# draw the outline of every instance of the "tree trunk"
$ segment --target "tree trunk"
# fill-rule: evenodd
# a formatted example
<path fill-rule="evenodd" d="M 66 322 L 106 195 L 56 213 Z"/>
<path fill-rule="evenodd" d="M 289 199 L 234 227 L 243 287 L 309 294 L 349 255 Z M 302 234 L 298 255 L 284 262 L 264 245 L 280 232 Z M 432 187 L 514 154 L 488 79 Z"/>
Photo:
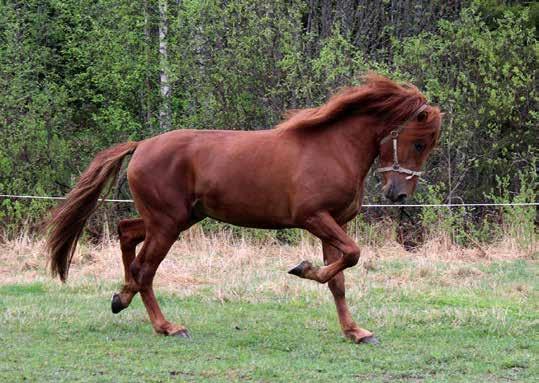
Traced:
<path fill-rule="evenodd" d="M 171 124 L 170 95 L 170 87 L 169 76 L 170 70 L 168 60 L 167 39 L 168 29 L 167 6 L 167 0 L 159 0 L 159 54 L 160 76 L 160 91 L 161 99 L 159 115 L 159 124 L 161 132 L 170 130 Z"/>
<path fill-rule="evenodd" d="M 143 95 L 142 104 L 144 112 L 144 127 L 149 132 L 153 132 L 152 125 L 152 117 L 153 113 L 152 106 L 153 92 L 152 79 L 151 81 L 152 72 L 151 68 L 153 64 L 152 53 L 153 40 L 152 33 L 151 10 L 148 3 L 148 0 L 143 0 L 144 22 L 144 43 L 146 72 L 144 82 L 145 86 L 142 92 Z"/>

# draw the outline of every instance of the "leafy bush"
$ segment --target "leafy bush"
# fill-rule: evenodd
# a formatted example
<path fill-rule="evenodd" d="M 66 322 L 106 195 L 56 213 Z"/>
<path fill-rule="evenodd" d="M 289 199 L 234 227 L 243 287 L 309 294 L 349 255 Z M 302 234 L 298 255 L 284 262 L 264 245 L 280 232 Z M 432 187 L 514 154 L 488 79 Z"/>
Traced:
<path fill-rule="evenodd" d="M 505 194 L 496 195 L 504 200 L 520 193 L 532 201 L 529 171 L 537 159 L 538 96 L 536 86 L 538 45 L 536 28 L 539 12 L 537 4 L 488 0 L 465 2 L 421 1 L 413 2 L 377 1 L 348 10 L 341 2 L 322 2 L 316 7 L 303 0 L 263 2 L 251 0 L 169 2 L 165 20 L 155 1 L 133 2 L 118 0 L 76 1 L 0 2 L 0 193 L 64 195 L 97 151 L 118 142 L 160 134 L 160 108 L 165 102 L 171 105 L 172 128 L 265 129 L 277 124 L 286 109 L 319 106 L 336 88 L 357 83 L 360 75 L 369 69 L 419 85 L 432 102 L 440 105 L 445 113 L 441 144 L 428 165 L 427 181 L 418 188 L 418 201 L 459 202 L 480 202 L 500 184 Z M 413 217 L 431 232 L 443 230 L 457 243 L 466 243 L 470 237 L 493 241 L 499 236 L 495 229 L 498 214 L 478 209 L 457 210 L 425 209 Z M 39 201 L 1 201 L 0 223 L 12 233 L 21 225 L 37 221 L 50 204 Z M 168 68 L 161 68 L 158 27 L 164 20 L 168 26 Z M 367 202 L 379 202 L 377 180 L 371 176 L 367 181 Z M 160 94 L 160 70 L 167 70 L 171 88 L 169 100 Z M 286 243 L 298 240 L 293 232 L 278 232 L 277 237 Z M 114 206 L 112 215 L 132 215 L 134 210 Z M 529 224 L 532 210 L 514 210 L 515 218 L 524 214 Z M 528 226 L 514 235 L 533 236 Z M 114 196 L 128 199 L 125 186 Z M 506 211 L 504 222 L 514 219 Z"/>

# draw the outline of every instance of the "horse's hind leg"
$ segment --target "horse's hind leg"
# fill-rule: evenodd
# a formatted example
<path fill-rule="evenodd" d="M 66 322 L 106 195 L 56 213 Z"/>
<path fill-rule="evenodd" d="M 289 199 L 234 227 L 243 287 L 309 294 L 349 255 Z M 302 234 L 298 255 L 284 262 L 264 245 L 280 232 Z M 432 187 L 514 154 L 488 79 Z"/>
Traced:
<path fill-rule="evenodd" d="M 136 246 L 145 239 L 145 230 L 144 221 L 139 218 L 137 219 L 128 219 L 120 221 L 118 225 L 118 235 L 119 235 L 125 279 L 124 285 L 119 293 L 113 295 L 111 305 L 112 312 L 117 313 L 128 307 L 133 297 L 139 290 L 139 286 L 135 281 L 130 270 L 131 264 L 135 258 Z"/>
<path fill-rule="evenodd" d="M 157 333 L 168 335 L 174 335 L 184 337 L 188 337 L 187 329 L 181 325 L 176 325 L 166 320 L 160 309 L 153 290 L 153 281 L 157 268 L 167 254 L 170 248 L 177 238 L 181 231 L 185 230 L 200 220 L 192 217 L 185 211 L 173 220 L 163 214 L 155 213 L 151 215 L 152 219 L 148 221 L 146 236 L 143 246 L 138 255 L 131 265 L 131 272 L 138 286 L 141 297 L 148 313 L 154 329 Z"/>

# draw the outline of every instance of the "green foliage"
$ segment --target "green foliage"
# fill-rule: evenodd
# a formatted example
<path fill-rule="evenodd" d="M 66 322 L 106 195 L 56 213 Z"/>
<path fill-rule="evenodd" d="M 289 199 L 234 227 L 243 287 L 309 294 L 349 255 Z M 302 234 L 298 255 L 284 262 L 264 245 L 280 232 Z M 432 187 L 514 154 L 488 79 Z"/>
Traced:
<path fill-rule="evenodd" d="M 458 21 L 451 23 L 441 20 L 438 33 L 422 34 L 405 40 L 395 57 L 395 65 L 397 70 L 411 74 L 417 84 L 425 89 L 426 95 L 434 102 L 439 104 L 446 113 L 440 147 L 431 162 L 436 165 L 431 167 L 432 181 L 445 181 L 444 196 L 456 195 L 467 201 L 475 201 L 495 185 L 496 175 L 505 174 L 512 176 L 511 186 L 517 187 L 516 170 L 530 163 L 537 155 L 537 148 L 529 145 L 536 140 L 538 120 L 537 105 L 539 98 L 535 84 L 535 72 L 538 46 L 533 29 L 527 26 L 528 16 L 527 10 L 516 16 L 510 12 L 505 13 L 497 22 L 497 28 L 491 30 L 474 7 L 464 11 Z"/>
<path fill-rule="evenodd" d="M 436 189 L 418 187 L 419 200 L 478 202 L 497 185 L 497 175 L 512 194 L 521 192 L 518 172 L 529 168 L 537 156 L 536 138 L 539 119 L 536 73 L 539 46 L 537 42 L 538 4 L 485 0 L 471 1 L 469 8 L 443 6 L 445 2 L 417 2 L 412 9 L 397 17 L 393 13 L 396 2 L 374 1 L 368 9 L 380 15 L 365 31 L 363 17 L 370 17 L 365 7 L 359 6 L 354 16 L 339 4 L 316 8 L 304 0 L 261 2 L 250 0 L 190 0 L 169 3 L 166 15 L 170 93 L 168 101 L 160 95 L 160 61 L 158 28 L 163 19 L 156 1 L 101 0 L 97 1 L 51 1 L 0 2 L 0 193 L 64 195 L 97 151 L 120 141 L 145 138 L 159 133 L 160 105 L 170 102 L 172 128 L 265 130 L 279 122 L 285 110 L 319 105 L 338 87 L 355 84 L 367 69 L 417 84 L 445 113 L 441 144 L 428 165 L 428 180 Z M 475 211 L 457 219 L 460 212 L 436 212 L 428 209 L 422 213 L 424 224 L 449 220 L 446 227 L 469 226 L 464 237 L 456 232 L 450 236 L 459 243 L 468 235 L 485 236 L 492 219 L 484 226 Z M 50 204 L 24 201 L 14 202 L 3 201 L 0 205 L 0 223 L 11 231 L 24 222 L 35 222 Z M 379 191 L 374 179 L 367 180 L 367 198 L 374 201 Z M 297 235 L 283 232 L 276 237 L 293 242 Z"/>
<path fill-rule="evenodd" d="M 509 206 L 502 209 L 502 227 L 507 237 L 512 238 L 516 238 L 520 247 L 530 252 L 534 250 L 537 239 L 536 236 L 536 223 L 537 210 L 536 206 Z M 510 186 L 510 180 L 509 176 L 496 176 L 497 188 L 488 196 L 494 201 L 500 203 L 526 203 L 535 202 L 537 198 L 538 183 L 537 176 L 537 169 L 534 160 L 529 168 L 517 173 L 520 186 L 517 193 L 512 192 Z"/>
<path fill-rule="evenodd" d="M 474 2 L 483 19 L 491 28 L 495 29 L 497 26 L 497 21 L 503 17 L 505 13 L 510 13 L 517 17 L 524 11 L 529 11 L 528 27 L 536 28 L 535 29 L 537 37 L 539 25 L 539 3 L 524 1 L 525 2 L 516 1 L 518 2 L 498 0 L 475 0 Z"/>
<path fill-rule="evenodd" d="M 467 222 L 471 221 L 470 211 L 463 207 L 432 207 L 428 206 L 422 208 L 420 213 L 421 221 L 427 236 L 433 238 L 443 238 L 448 236 L 451 242 L 460 245 L 468 245 L 470 237 L 470 224 Z M 418 199 L 421 203 L 428 204 L 444 204 L 443 191 L 444 183 L 433 185 L 427 187 L 428 192 L 419 196 Z"/>

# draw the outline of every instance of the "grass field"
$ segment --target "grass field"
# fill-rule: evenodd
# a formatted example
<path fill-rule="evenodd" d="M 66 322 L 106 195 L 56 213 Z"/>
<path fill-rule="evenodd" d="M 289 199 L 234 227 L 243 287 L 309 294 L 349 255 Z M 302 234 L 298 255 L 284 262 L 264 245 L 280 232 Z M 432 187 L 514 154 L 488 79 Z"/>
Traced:
<path fill-rule="evenodd" d="M 189 340 L 157 336 L 153 332 L 138 296 L 128 309 L 117 315 L 111 314 L 109 298 L 121 279 L 120 257 L 115 243 L 94 247 L 82 247 L 76 256 L 68 284 L 63 285 L 46 277 L 39 243 L 23 239 L 0 246 L 0 381 L 90 381 L 101 382 L 166 381 L 349 382 L 446 382 L 527 382 L 538 380 L 539 328 L 539 268 L 536 254 L 523 255 L 510 248 L 493 248 L 484 250 L 442 249 L 433 244 L 414 254 L 406 253 L 395 244 L 365 249 L 359 266 L 346 272 L 349 302 L 354 316 L 362 326 L 376 333 L 381 342 L 379 347 L 352 344 L 341 336 L 333 303 L 327 287 L 287 275 L 286 270 L 300 259 L 307 258 L 320 263 L 319 247 L 307 240 L 298 247 L 247 243 L 226 238 L 208 238 L 196 241 L 188 238 L 177 243 L 161 267 L 156 281 L 158 298 L 169 319 L 187 325 L 193 338 Z"/>

